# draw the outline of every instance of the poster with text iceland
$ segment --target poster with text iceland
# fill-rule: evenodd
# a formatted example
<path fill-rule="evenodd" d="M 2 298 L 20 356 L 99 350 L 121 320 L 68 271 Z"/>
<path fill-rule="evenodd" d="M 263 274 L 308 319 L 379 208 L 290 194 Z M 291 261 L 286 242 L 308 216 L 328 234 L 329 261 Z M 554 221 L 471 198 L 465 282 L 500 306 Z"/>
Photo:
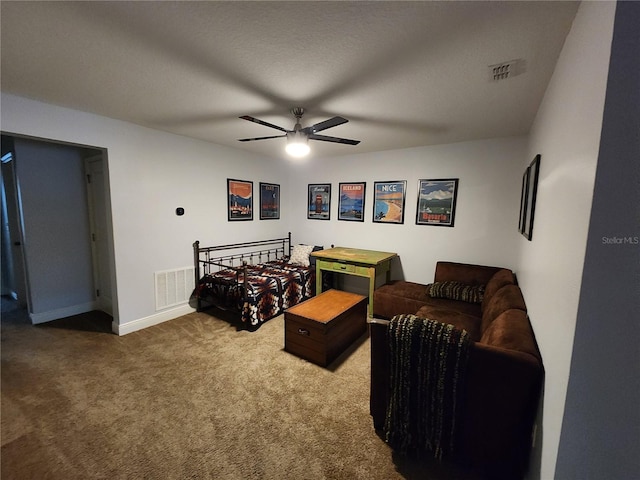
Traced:
<path fill-rule="evenodd" d="M 338 216 L 338 220 L 357 221 L 364 221 L 364 207 L 366 186 L 366 182 L 359 182 L 355 183 L 339 183 L 339 195 Z"/>

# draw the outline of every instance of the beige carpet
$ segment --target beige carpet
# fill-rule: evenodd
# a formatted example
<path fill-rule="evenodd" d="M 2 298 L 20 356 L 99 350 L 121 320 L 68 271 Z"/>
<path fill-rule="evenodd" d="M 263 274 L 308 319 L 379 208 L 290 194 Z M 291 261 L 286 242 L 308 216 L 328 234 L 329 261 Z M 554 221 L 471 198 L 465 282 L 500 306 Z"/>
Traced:
<path fill-rule="evenodd" d="M 109 333 L 109 318 L 97 313 L 35 326 L 30 325 L 23 312 L 2 314 L 2 406 L 1 455 L 2 479 L 375 479 L 418 478 L 431 479 L 472 478 L 430 462 L 412 462 L 396 457 L 374 431 L 368 409 L 369 391 L 369 340 L 364 336 L 326 370 L 283 351 L 283 316 L 269 321 L 256 332 L 238 331 L 228 322 L 204 313 L 195 313 L 122 337 Z"/>

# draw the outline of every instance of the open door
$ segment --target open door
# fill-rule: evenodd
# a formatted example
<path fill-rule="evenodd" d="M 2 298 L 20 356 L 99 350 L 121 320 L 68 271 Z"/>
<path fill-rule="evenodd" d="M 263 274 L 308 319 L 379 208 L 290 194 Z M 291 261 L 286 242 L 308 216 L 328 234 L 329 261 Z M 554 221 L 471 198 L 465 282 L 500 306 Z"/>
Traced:
<path fill-rule="evenodd" d="M 92 242 L 91 241 L 93 262 L 94 282 L 96 289 L 96 298 L 99 309 L 113 316 L 113 301 L 112 297 L 110 263 L 108 249 L 108 239 L 106 182 L 103 155 L 97 155 L 85 159 L 85 167 L 87 183 L 87 195 L 88 199 Z"/>

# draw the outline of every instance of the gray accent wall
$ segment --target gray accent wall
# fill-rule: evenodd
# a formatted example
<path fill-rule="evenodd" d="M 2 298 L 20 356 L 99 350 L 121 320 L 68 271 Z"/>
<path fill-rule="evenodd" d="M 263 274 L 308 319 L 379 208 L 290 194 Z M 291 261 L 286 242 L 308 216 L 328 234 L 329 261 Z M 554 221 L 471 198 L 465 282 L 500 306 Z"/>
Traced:
<path fill-rule="evenodd" d="M 569 380 L 555 475 L 556 479 L 631 479 L 640 476 L 640 194 L 640 45 L 640 2 L 617 2 L 603 122 L 577 320 Z"/>

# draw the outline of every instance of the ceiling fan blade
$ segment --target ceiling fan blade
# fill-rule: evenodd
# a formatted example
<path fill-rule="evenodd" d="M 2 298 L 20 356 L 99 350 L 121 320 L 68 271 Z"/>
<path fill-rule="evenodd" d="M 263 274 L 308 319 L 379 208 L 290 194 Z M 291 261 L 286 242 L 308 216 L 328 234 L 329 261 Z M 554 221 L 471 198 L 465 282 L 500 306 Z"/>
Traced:
<path fill-rule="evenodd" d="M 355 140 L 335 137 L 327 136 L 323 135 L 309 134 L 308 137 L 310 139 L 324 141 L 329 142 L 346 144 L 353 145 L 357 145 L 361 142 L 359 140 Z"/>
<path fill-rule="evenodd" d="M 303 128 L 302 131 L 308 134 L 313 134 L 317 132 L 343 124 L 348 122 L 348 120 L 340 116 L 336 116 L 332 118 L 316 124 Z"/>
<path fill-rule="evenodd" d="M 246 115 L 244 116 L 240 116 L 239 118 L 256 123 L 272 128 L 285 132 L 288 132 L 285 128 L 266 122 L 250 116 Z"/>
<path fill-rule="evenodd" d="M 238 141 L 245 142 L 257 140 L 262 140 L 266 139 L 279 138 L 286 137 L 286 135 L 277 135 L 275 136 L 268 136 L 262 137 L 248 138 L 238 139 Z"/>

